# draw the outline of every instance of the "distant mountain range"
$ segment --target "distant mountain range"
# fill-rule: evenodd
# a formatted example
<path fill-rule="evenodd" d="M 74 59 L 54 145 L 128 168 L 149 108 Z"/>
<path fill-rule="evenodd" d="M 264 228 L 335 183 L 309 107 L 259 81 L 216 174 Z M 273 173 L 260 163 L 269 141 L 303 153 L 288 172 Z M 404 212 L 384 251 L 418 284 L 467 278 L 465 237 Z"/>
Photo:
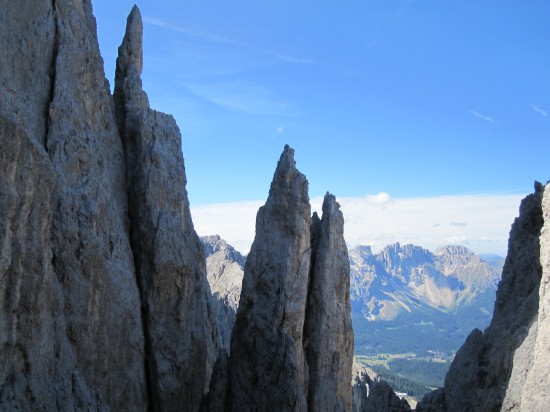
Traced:
<path fill-rule="evenodd" d="M 484 294 L 490 294 L 493 298 L 500 275 L 498 271 L 482 259 L 463 246 L 446 246 L 439 249 L 434 253 L 417 246 L 396 243 L 385 248 L 379 254 L 372 254 L 369 246 L 359 246 L 349 251 L 351 266 L 351 296 L 356 311 L 361 313 L 367 320 L 393 320 L 401 314 L 414 312 L 427 313 L 433 310 L 445 313 L 453 313 L 471 304 Z M 478 309 L 490 318 L 491 307 Z"/>
<path fill-rule="evenodd" d="M 500 278 L 503 260 L 495 256 L 489 263 L 463 246 L 445 246 L 433 253 L 418 246 L 396 244 L 385 247 L 379 254 L 373 254 L 368 246 L 360 246 L 350 250 L 352 315 L 355 333 L 355 349 L 357 354 L 414 352 L 420 354 L 427 352 L 444 352 L 450 355 L 457 349 L 473 328 L 483 329 L 489 324 L 493 310 L 496 288 Z"/>

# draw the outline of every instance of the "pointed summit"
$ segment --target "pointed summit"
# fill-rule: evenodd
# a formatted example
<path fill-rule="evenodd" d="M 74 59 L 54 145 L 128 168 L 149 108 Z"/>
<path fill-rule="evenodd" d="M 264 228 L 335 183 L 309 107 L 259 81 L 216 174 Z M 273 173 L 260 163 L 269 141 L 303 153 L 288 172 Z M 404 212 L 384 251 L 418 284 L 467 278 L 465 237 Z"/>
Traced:
<path fill-rule="evenodd" d="M 139 73 L 142 73 L 143 63 L 143 52 L 142 48 L 143 40 L 143 24 L 140 10 L 137 5 L 134 5 L 127 19 L 126 31 L 121 45 L 118 50 L 119 54 L 117 61 L 117 73 L 120 67 L 124 72 L 131 63 L 136 67 Z"/>
<path fill-rule="evenodd" d="M 307 368 L 303 346 L 303 334 L 310 262 L 310 239 L 311 209 L 308 196 L 308 185 L 305 176 L 296 169 L 293 150 L 286 145 L 277 166 L 267 202 L 258 212 L 256 220 L 256 236 L 246 261 L 241 296 L 231 344 L 229 402 L 228 410 L 307 410 Z"/>

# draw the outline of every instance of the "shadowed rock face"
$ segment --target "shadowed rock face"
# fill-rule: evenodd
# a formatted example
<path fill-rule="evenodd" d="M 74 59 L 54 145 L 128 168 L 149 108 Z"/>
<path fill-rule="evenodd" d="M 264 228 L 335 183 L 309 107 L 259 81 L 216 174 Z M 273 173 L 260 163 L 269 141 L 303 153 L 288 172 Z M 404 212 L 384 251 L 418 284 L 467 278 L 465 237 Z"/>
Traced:
<path fill-rule="evenodd" d="M 2 80 L 0 91 L 0 137 L 3 148 L 0 157 L 1 204 L 0 221 L 0 275 L 2 307 L 0 311 L 0 402 L 3 408 L 33 410 L 126 408 L 130 401 L 136 409 L 144 409 L 147 403 L 143 356 L 143 338 L 139 309 L 140 305 L 126 223 L 126 199 L 123 149 L 118 135 L 112 103 L 104 76 L 90 2 L 67 1 L 3 2 L 0 33 Z"/>
<path fill-rule="evenodd" d="M 201 242 L 193 228 L 185 186 L 186 182 L 180 133 L 173 117 L 150 109 L 141 85 L 142 51 L 142 21 L 138 8 L 134 7 L 128 19 L 126 34 L 119 50 L 114 94 L 119 130 L 124 144 L 132 245 L 134 252 L 138 283 L 141 293 L 147 362 L 146 368 L 150 387 L 152 407 L 158 410 L 174 410 L 184 405 L 190 410 L 197 409 L 210 379 L 209 375 L 216 355 L 214 326 L 213 312 L 209 312 L 210 289 L 206 280 L 205 260 Z"/>
<path fill-rule="evenodd" d="M 321 221 L 315 213 L 311 220 L 306 177 L 296 169 L 293 150 L 286 146 L 277 166 L 267 202 L 258 212 L 256 224 L 256 237 L 246 261 L 243 285 L 232 342 L 229 366 L 228 409 L 233 410 L 347 410 L 351 410 L 351 367 L 353 351 L 353 334 L 351 326 L 349 288 L 349 259 L 343 236 L 343 217 L 334 197 L 327 194 L 323 206 L 323 216 Z"/>
<path fill-rule="evenodd" d="M 296 169 L 293 150 L 286 146 L 278 164 L 266 204 L 259 209 L 256 220 L 256 235 L 246 262 L 239 307 L 231 344 L 229 410 L 307 410 L 307 367 L 302 343 L 311 255 L 310 235 L 311 213 L 308 194 L 308 184 L 305 176 Z"/>

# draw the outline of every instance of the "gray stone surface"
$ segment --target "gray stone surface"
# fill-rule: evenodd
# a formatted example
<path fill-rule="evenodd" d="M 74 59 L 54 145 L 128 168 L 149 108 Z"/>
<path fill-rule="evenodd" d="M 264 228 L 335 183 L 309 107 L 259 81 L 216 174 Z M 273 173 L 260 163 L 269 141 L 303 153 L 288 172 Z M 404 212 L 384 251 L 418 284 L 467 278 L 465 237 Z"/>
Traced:
<path fill-rule="evenodd" d="M 143 365 L 143 339 L 139 309 L 139 302 L 126 226 L 123 154 L 114 119 L 113 107 L 104 76 L 90 2 L 67 1 L 1 2 L 0 42 L 2 75 L 0 93 L 0 137 L 3 148 L 0 158 L 1 171 L 0 258 L 2 312 L 0 316 L 0 400 L 4 409 L 42 410 L 67 409 L 127 409 L 130 401 L 134 410 L 145 409 L 147 398 Z"/>
<path fill-rule="evenodd" d="M 218 350 L 213 309 L 209 308 L 210 291 L 206 278 L 205 260 L 201 242 L 193 227 L 185 185 L 186 181 L 180 133 L 173 117 L 150 109 L 141 85 L 142 53 L 142 22 L 139 10 L 135 5 L 128 19 L 127 30 L 117 58 L 115 99 L 119 130 L 124 143 L 132 244 L 142 301 L 148 378 L 152 408 L 158 410 L 176 410 L 184 406 L 188 411 L 198 410 L 203 394 L 207 390 L 211 372 Z"/>
<path fill-rule="evenodd" d="M 256 410 L 269 410 L 302 411 L 307 409 L 307 367 L 303 346 L 303 335 L 311 251 L 310 242 L 311 211 L 308 194 L 308 181 L 295 167 L 294 150 L 286 146 L 277 166 L 266 204 L 259 209 L 256 220 L 256 236 L 247 259 L 236 323 L 231 344 L 229 400 L 228 409 L 233 411 Z"/>
<path fill-rule="evenodd" d="M 523 356 L 514 358 L 512 377 L 519 376 L 519 379 L 511 380 L 508 389 L 502 410 L 531 411 L 545 411 L 550 410 L 550 360 L 548 355 L 550 351 L 550 186 L 547 185 L 544 190 L 542 205 L 542 210 L 544 222 L 540 238 L 540 262 L 542 269 L 542 277 L 538 291 L 539 299 L 539 306 L 536 331 L 529 330 L 528 338 L 524 341 L 530 342 L 526 346 L 531 350 Z M 521 387 L 521 393 L 512 397 L 509 392 L 517 387 Z M 520 373 L 515 373 L 518 368 Z M 534 324 L 530 329 L 534 329 Z"/>
<path fill-rule="evenodd" d="M 344 236 L 344 218 L 335 197 L 327 193 L 324 199 L 322 220 L 314 212 L 311 230 L 312 257 L 304 332 L 304 344 L 306 351 L 309 375 L 308 408 L 312 410 L 323 410 L 327 408 L 336 411 L 349 411 L 352 405 L 350 378 L 352 374 L 353 348 L 353 333 L 351 321 L 350 294 L 350 262 Z"/>
<path fill-rule="evenodd" d="M 440 388 L 431 392 L 430 392 L 423 397 L 422 401 L 417 404 L 415 411 L 420 412 L 445 412 L 445 393 L 443 388 Z"/>
<path fill-rule="evenodd" d="M 52 198 L 54 210 L 51 238 L 53 253 L 52 262 L 64 296 L 64 309 L 67 326 L 67 334 L 83 381 L 95 391 L 95 397 L 115 409 L 126 408 L 129 402 L 135 403 L 136 410 L 146 406 L 145 378 L 143 364 L 143 335 L 141 325 L 139 293 L 136 284 L 127 226 L 127 204 L 124 171 L 124 155 L 117 131 L 112 102 L 104 74 L 90 1 L 54 1 L 56 27 L 54 79 L 47 129 L 46 146 L 57 180 Z"/>

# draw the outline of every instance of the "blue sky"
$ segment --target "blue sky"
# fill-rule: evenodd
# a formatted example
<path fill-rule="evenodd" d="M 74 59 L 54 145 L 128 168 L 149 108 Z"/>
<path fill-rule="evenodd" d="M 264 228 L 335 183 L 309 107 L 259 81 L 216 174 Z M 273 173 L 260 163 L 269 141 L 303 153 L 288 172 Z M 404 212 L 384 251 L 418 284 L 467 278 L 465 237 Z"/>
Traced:
<path fill-rule="evenodd" d="M 386 192 L 391 199 L 434 198 L 462 195 L 523 195 L 532 191 L 533 180 L 550 180 L 550 71 L 550 1 L 411 1 L 371 0 L 339 2 L 317 1 L 173 1 L 138 1 L 144 20 L 144 63 L 143 82 L 153 108 L 173 114 L 181 130 L 191 206 L 200 207 L 213 204 L 265 200 L 277 160 L 286 142 L 296 149 L 297 166 L 308 177 L 312 199 L 330 191 L 340 198 L 359 198 Z M 134 2 L 93 1 L 107 77 L 112 81 L 117 48 L 122 39 L 126 18 Z M 507 233 L 511 220 L 503 224 Z"/>

